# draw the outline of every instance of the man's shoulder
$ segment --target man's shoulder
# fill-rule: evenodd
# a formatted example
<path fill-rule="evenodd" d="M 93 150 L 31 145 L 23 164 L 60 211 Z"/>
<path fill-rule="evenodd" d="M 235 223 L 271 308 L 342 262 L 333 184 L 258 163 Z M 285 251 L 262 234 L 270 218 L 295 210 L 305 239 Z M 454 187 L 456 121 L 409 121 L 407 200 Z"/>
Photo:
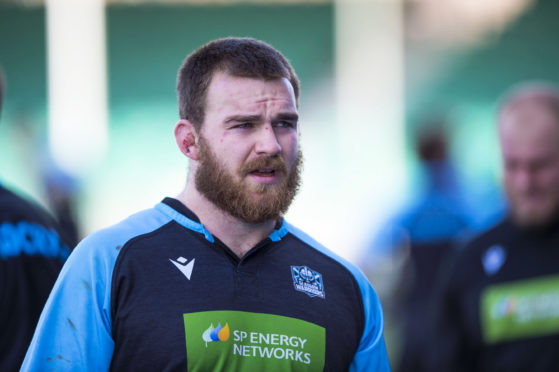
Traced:
<path fill-rule="evenodd" d="M 55 221 L 44 208 L 35 203 L 31 199 L 27 199 L 4 187 L 0 186 L 0 257 L 17 257 L 23 255 L 49 257 L 57 257 L 64 260 L 68 257 L 72 242 L 66 236 Z"/>
<path fill-rule="evenodd" d="M 50 226 L 54 224 L 54 220 L 52 220 L 44 209 L 36 203 L 19 195 L 12 191 L 4 187 L 0 186 L 0 222 L 10 222 L 15 223 L 24 220 Z"/>
<path fill-rule="evenodd" d="M 507 220 L 502 220 L 480 233 L 475 235 L 461 245 L 457 249 L 449 258 L 448 264 L 450 268 L 447 273 L 451 276 L 453 281 L 468 283 L 476 283 L 479 277 L 484 276 L 491 262 L 495 261 L 495 265 L 502 263 L 501 261 L 504 250 L 502 247 L 509 238 L 507 232 L 509 226 Z"/>
<path fill-rule="evenodd" d="M 312 248 L 317 252 L 330 258 L 336 261 L 345 266 L 349 266 L 350 267 L 354 265 L 325 246 L 316 240 L 311 236 L 302 230 L 295 226 L 289 223 L 286 223 L 287 230 L 290 234 L 294 236 L 303 243 Z"/>
<path fill-rule="evenodd" d="M 483 250 L 489 245 L 498 244 L 508 237 L 507 231 L 511 228 L 508 220 L 504 219 L 489 227 L 485 230 L 471 237 L 464 245 L 464 253 L 468 252 L 470 254 L 478 253 Z"/>
<path fill-rule="evenodd" d="M 21 205 L 26 203 L 26 201 L 22 198 L 9 189 L 5 187 L 0 185 L 0 205 L 4 206 L 15 205 Z"/>
<path fill-rule="evenodd" d="M 361 307 L 362 315 L 364 320 L 363 327 L 363 332 L 361 342 L 369 351 L 369 356 L 373 355 L 373 350 L 380 350 L 381 354 L 385 353 L 383 336 L 384 322 L 383 311 L 379 298 L 368 279 L 358 267 L 346 259 L 340 256 L 317 241 L 309 235 L 291 224 L 287 224 L 288 232 L 305 244 L 315 250 L 318 254 L 322 255 L 339 268 L 349 275 L 350 275 L 355 286 L 356 294 Z M 349 286 L 342 288 L 346 293 L 350 291 Z M 341 271 L 335 270 L 339 273 Z"/>
<path fill-rule="evenodd" d="M 367 278 L 357 266 L 345 258 L 342 257 L 316 240 L 311 236 L 302 230 L 289 223 L 286 223 L 287 229 L 289 233 L 311 248 L 319 254 L 326 257 L 337 264 L 338 266 L 342 268 L 354 277 L 358 285 L 363 289 L 371 286 Z"/>
<path fill-rule="evenodd" d="M 132 240 L 143 235 L 151 233 L 168 223 L 172 219 L 159 211 L 155 208 L 150 208 L 135 213 L 115 224 L 96 231 L 89 235 L 78 245 L 77 249 L 83 250 L 84 249 L 114 249 L 118 251 L 127 243 Z"/>

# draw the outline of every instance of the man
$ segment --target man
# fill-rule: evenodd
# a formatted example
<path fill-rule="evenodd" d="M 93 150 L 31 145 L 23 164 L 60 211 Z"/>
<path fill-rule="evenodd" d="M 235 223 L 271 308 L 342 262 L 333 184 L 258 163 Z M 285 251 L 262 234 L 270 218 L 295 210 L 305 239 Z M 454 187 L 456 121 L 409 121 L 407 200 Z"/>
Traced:
<path fill-rule="evenodd" d="M 325 249 L 281 218 L 295 195 L 299 182 L 300 155 L 297 105 L 299 82 L 289 62 L 277 51 L 265 43 L 251 39 L 227 38 L 208 43 L 187 57 L 179 72 L 177 86 L 180 116 L 174 132 L 178 147 L 190 161 L 190 170 L 185 189 L 176 199 L 166 198 L 153 209 L 141 212 L 115 226 L 92 235 L 83 241 L 68 260 L 46 306 L 22 368 L 25 372 L 53 368 L 60 370 L 122 371 L 131 370 L 160 371 L 364 371 L 389 369 L 384 345 L 382 311 L 373 289 L 360 272 Z"/>
<path fill-rule="evenodd" d="M 36 205 L 18 196 L 0 184 L 0 371 L 18 371 L 30 342 L 40 314 L 64 261 L 69 254 L 68 242 L 63 240 L 52 218 Z M 0 110 L 2 106 L 3 92 L 3 80 L 0 72 Z"/>
<path fill-rule="evenodd" d="M 468 244 L 458 256 L 443 282 L 435 331 L 437 342 L 429 345 L 432 371 L 550 371 L 559 368 L 559 310 L 559 91 L 549 85 L 521 85 L 507 96 L 500 109 L 498 117 L 498 130 L 504 166 L 504 185 L 510 204 L 509 217 Z"/>

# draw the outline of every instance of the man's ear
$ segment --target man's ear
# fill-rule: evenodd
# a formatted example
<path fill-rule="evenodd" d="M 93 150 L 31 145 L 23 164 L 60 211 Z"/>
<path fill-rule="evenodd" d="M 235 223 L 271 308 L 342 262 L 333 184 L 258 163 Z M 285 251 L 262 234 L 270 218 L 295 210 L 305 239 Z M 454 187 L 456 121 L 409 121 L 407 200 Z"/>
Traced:
<path fill-rule="evenodd" d="M 174 131 L 176 142 L 179 148 L 184 155 L 193 160 L 198 160 L 199 153 L 198 142 L 198 135 L 194 126 L 189 120 L 182 119 L 177 122 Z"/>

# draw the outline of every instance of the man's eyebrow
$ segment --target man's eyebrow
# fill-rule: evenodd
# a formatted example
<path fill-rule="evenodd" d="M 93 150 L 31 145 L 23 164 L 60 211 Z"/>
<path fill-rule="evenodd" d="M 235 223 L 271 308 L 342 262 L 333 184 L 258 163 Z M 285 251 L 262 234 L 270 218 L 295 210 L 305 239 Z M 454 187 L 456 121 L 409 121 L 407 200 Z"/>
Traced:
<path fill-rule="evenodd" d="M 238 122 L 257 122 L 262 120 L 262 115 L 233 115 L 225 118 L 225 123 Z M 298 121 L 299 117 L 297 113 L 279 113 L 273 120 L 281 120 Z"/>
<path fill-rule="evenodd" d="M 225 119 L 225 123 L 236 122 L 254 122 L 262 120 L 262 117 L 259 115 L 233 115 Z"/>
<path fill-rule="evenodd" d="M 299 117 L 298 114 L 292 113 L 279 113 L 276 118 L 276 120 L 283 120 L 298 121 Z"/>

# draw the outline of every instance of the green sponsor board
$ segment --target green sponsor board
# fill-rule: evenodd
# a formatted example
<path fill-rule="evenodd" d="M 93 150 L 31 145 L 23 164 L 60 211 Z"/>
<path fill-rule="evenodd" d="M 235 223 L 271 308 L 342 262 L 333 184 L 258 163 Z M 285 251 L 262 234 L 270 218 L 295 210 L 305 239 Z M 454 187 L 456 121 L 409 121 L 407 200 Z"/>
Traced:
<path fill-rule="evenodd" d="M 549 276 L 541 278 L 518 281 L 491 286 L 484 290 L 481 296 L 480 306 L 483 336 L 486 343 L 493 343 L 559 333 L 559 276 Z"/>
<path fill-rule="evenodd" d="M 322 371 L 324 367 L 325 351 L 325 329 L 312 323 L 288 317 L 266 314 L 235 311 L 210 311 L 184 314 L 184 321 L 186 338 L 188 371 L 272 371 L 276 372 Z"/>

